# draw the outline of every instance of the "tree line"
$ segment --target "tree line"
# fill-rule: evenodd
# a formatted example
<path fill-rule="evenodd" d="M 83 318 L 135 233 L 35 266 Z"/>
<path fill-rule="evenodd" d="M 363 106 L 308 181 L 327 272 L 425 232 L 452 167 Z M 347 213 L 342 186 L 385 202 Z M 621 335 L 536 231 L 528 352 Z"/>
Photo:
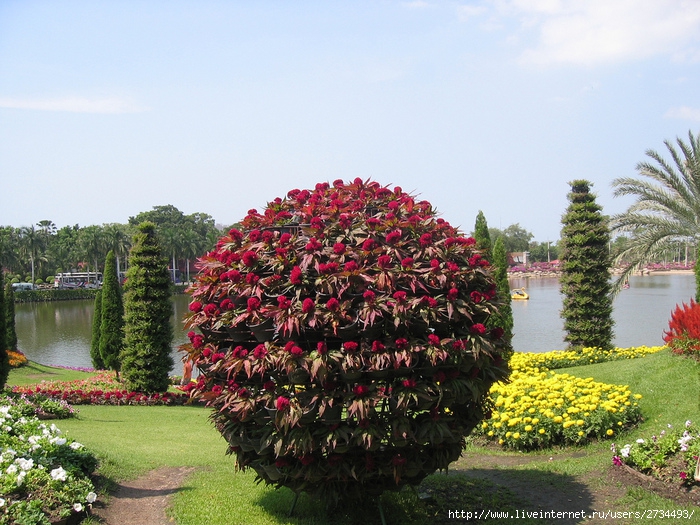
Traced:
<path fill-rule="evenodd" d="M 154 223 L 159 241 L 172 269 L 178 268 L 186 275 L 193 267 L 191 263 L 213 246 L 220 234 L 212 217 L 204 213 L 185 214 L 172 205 L 157 206 L 150 210 L 129 218 L 127 223 L 113 223 L 81 227 L 77 225 L 58 228 L 51 220 L 42 220 L 29 226 L 16 227 L 10 226 L 0 226 L 0 265 L 8 273 L 7 282 L 31 282 L 37 284 L 48 282 L 58 273 L 76 271 L 104 271 L 104 262 L 109 251 L 114 253 L 119 271 L 125 271 L 127 266 L 127 255 L 132 245 L 132 239 L 138 224 L 147 221 Z"/>

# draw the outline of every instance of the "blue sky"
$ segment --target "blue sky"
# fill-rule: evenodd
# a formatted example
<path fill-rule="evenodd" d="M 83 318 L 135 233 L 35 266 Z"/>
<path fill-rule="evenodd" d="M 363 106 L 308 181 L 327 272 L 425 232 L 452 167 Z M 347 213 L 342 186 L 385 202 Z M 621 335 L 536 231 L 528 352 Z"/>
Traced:
<path fill-rule="evenodd" d="M 491 226 L 501 228 L 517 222 L 541 242 L 558 240 L 570 180 L 589 179 L 606 214 L 623 212 L 631 201 L 612 197 L 611 180 L 634 174 L 647 149 L 666 150 L 663 141 L 700 132 L 700 2 L 676 0 L 634 0 L 334 1 L 66 1 L 0 0 L 0 225 L 24 226 L 49 218 L 60 226 L 121 222 L 156 205 L 173 204 L 185 213 L 206 212 L 225 225 L 293 188 L 312 188 L 316 182 L 359 177 L 399 186 L 432 202 L 447 220 L 469 232 L 480 209 Z"/>

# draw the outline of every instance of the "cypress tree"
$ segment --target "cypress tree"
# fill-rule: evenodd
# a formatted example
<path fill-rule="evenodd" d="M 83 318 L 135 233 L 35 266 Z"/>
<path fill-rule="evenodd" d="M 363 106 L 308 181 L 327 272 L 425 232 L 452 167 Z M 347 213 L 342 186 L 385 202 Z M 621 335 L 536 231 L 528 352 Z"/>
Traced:
<path fill-rule="evenodd" d="M 498 297 L 501 302 L 498 313 L 494 318 L 493 325 L 502 328 L 504 332 L 504 339 L 508 342 L 510 351 L 507 357 L 512 356 L 512 347 L 511 343 L 513 335 L 513 329 L 514 323 L 512 311 L 512 302 L 510 286 L 507 271 L 508 267 L 507 254 L 502 237 L 498 237 L 494 244 L 492 258 L 493 275 L 497 285 L 497 289 Z"/>
<path fill-rule="evenodd" d="M 10 371 L 9 357 L 7 353 L 6 338 L 6 313 L 5 298 L 4 273 L 0 267 L 0 390 L 4 388 Z"/>
<path fill-rule="evenodd" d="M 99 342 L 99 353 L 106 368 L 116 371 L 118 376 L 120 368 L 120 354 L 123 346 L 124 334 L 123 330 L 124 322 L 124 310 L 122 300 L 122 293 L 116 270 L 116 257 L 111 249 L 106 256 L 102 289 L 100 337 Z"/>
<path fill-rule="evenodd" d="M 91 340 L 90 354 L 93 366 L 96 370 L 102 370 L 106 368 L 101 356 L 99 349 L 100 339 L 100 333 L 102 314 L 102 290 L 98 290 L 95 297 L 94 304 L 94 309 L 92 325 Z"/>
<path fill-rule="evenodd" d="M 611 258 L 609 251 L 610 235 L 608 225 L 601 212 L 602 208 L 596 203 L 594 194 L 590 193 L 591 182 L 584 180 L 576 180 L 570 183 L 572 191 L 567 195 L 570 203 L 562 219 L 561 260 L 562 260 L 561 289 L 564 296 L 561 316 L 564 320 L 565 340 L 571 348 L 594 347 L 612 349 L 613 329 L 611 288 L 610 279 Z"/>
<path fill-rule="evenodd" d="M 5 320 L 6 326 L 5 341 L 5 345 L 8 350 L 17 351 L 18 349 L 17 343 L 18 344 L 15 321 L 15 314 L 14 291 L 11 283 L 7 282 L 5 288 L 5 296 L 4 298 L 6 306 L 6 313 Z"/>
<path fill-rule="evenodd" d="M 475 224 L 474 235 L 477 248 L 482 251 L 485 258 L 491 262 L 492 248 L 490 236 L 486 219 L 482 211 L 480 210 L 477 215 Z"/>
<path fill-rule="evenodd" d="M 166 259 L 162 256 L 162 252 L 156 237 L 156 226 L 150 222 L 145 222 L 138 225 L 130 255 L 129 262 L 130 266 L 126 274 L 124 303 L 125 311 L 125 339 L 122 354 L 122 377 L 130 391 L 155 392 L 165 392 L 169 386 L 169 374 L 174 364 L 171 352 L 173 332 L 170 322 L 172 307 L 170 299 L 171 283 Z"/>

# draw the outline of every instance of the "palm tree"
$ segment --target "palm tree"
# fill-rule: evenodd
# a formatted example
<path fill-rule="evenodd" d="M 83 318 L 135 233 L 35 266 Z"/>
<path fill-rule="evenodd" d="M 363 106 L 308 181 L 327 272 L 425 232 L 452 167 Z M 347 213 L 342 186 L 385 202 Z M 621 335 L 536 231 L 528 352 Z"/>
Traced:
<path fill-rule="evenodd" d="M 31 269 L 31 280 L 33 285 L 35 282 L 35 263 L 40 256 L 40 252 L 43 247 L 43 238 L 40 234 L 40 231 L 36 229 L 34 225 L 20 228 L 21 248 L 24 254 L 30 259 Z"/>
<path fill-rule="evenodd" d="M 106 248 L 113 251 L 116 257 L 117 278 L 120 279 L 121 271 L 120 258 L 123 256 L 125 260 L 131 245 L 131 237 L 127 230 L 128 226 L 117 223 L 112 223 L 104 226 L 104 240 Z"/>
<path fill-rule="evenodd" d="M 615 196 L 633 195 L 637 199 L 625 212 L 612 217 L 611 228 L 612 233 L 631 233 L 630 241 L 616 257 L 615 262 L 626 261 L 630 263 L 615 283 L 613 291 L 618 292 L 631 274 L 642 266 L 682 242 L 700 247 L 700 160 L 700 135 L 695 136 L 689 130 L 689 142 L 676 138 L 677 149 L 669 140 L 664 141 L 672 160 L 668 161 L 654 150 L 647 150 L 646 155 L 655 162 L 640 162 L 635 168 L 644 179 L 629 177 L 616 178 L 612 183 Z M 700 295 L 700 265 L 696 264 L 696 296 Z"/>
<path fill-rule="evenodd" d="M 94 263 L 95 272 L 98 272 L 98 261 L 103 255 L 104 251 L 103 232 L 103 227 L 92 225 L 81 229 L 79 235 L 79 241 L 81 248 L 82 254 L 87 257 L 88 262 L 91 258 Z"/>

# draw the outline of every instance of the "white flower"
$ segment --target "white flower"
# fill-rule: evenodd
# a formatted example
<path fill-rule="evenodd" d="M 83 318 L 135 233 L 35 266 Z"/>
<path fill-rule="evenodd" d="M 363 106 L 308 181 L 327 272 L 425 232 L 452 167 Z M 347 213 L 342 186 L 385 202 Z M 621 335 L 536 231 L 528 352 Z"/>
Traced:
<path fill-rule="evenodd" d="M 55 444 L 61 446 L 61 445 L 65 445 L 67 441 L 65 438 L 55 437 L 53 438 L 51 438 L 50 443 Z"/>
<path fill-rule="evenodd" d="M 81 512 L 83 509 L 83 505 L 80 503 L 77 503 L 73 504 L 73 510 L 76 512 Z"/>
<path fill-rule="evenodd" d="M 640 438 L 635 441 L 639 444 L 641 444 L 645 443 L 645 440 L 641 438 Z"/>
<path fill-rule="evenodd" d="M 86 501 L 91 504 L 95 502 L 97 498 L 97 497 L 96 493 L 92 492 L 89 492 L 86 497 Z"/>
<path fill-rule="evenodd" d="M 688 420 L 685 423 L 685 427 L 688 428 L 690 427 L 692 423 L 690 422 L 692 421 Z"/>
<path fill-rule="evenodd" d="M 6 500 L 2 498 L 0 498 L 0 507 L 4 507 L 6 502 Z"/>
<path fill-rule="evenodd" d="M 17 466 L 18 465 L 12 464 L 6 469 L 6 473 L 9 474 L 14 474 L 18 471 Z"/>
<path fill-rule="evenodd" d="M 78 450 L 84 447 L 83 446 L 81 443 L 77 442 L 73 442 L 70 444 L 70 448 L 71 448 L 74 450 Z"/>
<path fill-rule="evenodd" d="M 620 454 L 624 457 L 629 457 L 631 446 L 630 444 L 627 444 L 621 449 Z"/>
<path fill-rule="evenodd" d="M 53 480 L 65 481 L 67 478 L 67 473 L 62 467 L 58 467 L 58 468 L 52 470 L 50 474 Z"/>
<path fill-rule="evenodd" d="M 14 462 L 24 471 L 32 470 L 31 469 L 34 465 L 34 459 L 18 458 Z"/>
<path fill-rule="evenodd" d="M 20 471 L 20 472 L 17 477 L 17 485 L 18 487 L 22 485 L 24 481 L 24 479 L 26 475 L 26 471 Z"/>

